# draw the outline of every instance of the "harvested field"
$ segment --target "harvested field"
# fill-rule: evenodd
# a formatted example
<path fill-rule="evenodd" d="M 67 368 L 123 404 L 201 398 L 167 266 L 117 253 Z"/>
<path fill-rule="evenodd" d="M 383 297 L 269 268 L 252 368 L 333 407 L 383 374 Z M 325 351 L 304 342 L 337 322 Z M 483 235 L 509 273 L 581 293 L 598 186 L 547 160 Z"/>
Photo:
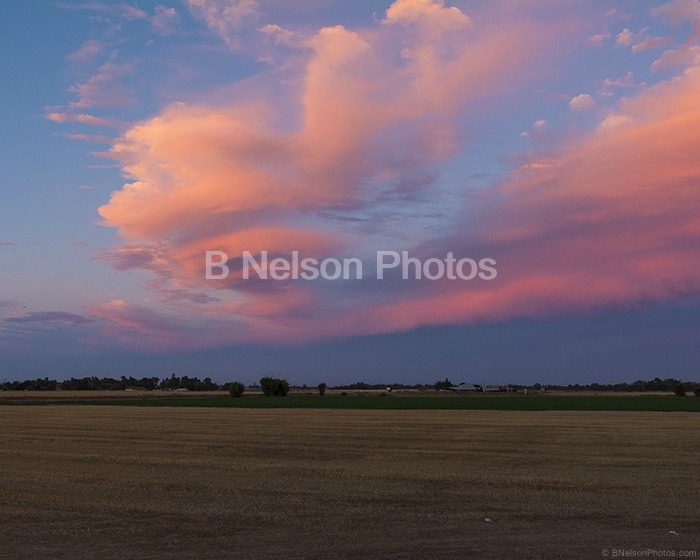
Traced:
<path fill-rule="evenodd" d="M 160 559 L 291 558 L 600 558 L 604 549 L 700 550 L 700 421 L 694 413 L 536 412 L 434 410 L 334 410 L 100 407 L 66 405 L 31 407 L 1 406 L 0 558 L 63 559 L 156 558 Z"/>

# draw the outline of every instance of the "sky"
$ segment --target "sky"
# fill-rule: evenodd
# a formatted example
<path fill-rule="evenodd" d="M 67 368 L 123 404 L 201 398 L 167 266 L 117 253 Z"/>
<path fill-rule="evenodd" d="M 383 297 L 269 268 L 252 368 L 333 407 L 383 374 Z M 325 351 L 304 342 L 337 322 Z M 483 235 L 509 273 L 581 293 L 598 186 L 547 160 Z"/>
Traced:
<path fill-rule="evenodd" d="M 371 382 L 430 383 L 443 378 L 481 383 L 605 383 L 656 377 L 700 380 L 700 9 L 700 0 L 590 2 L 586 0 L 357 0 L 187 0 L 152 2 L 7 1 L 0 4 L 0 73 L 2 77 L 0 181 L 0 378 L 189 374 L 250 383 L 272 373 L 298 384 Z M 362 263 L 362 278 L 273 279 L 244 274 L 244 253 L 260 263 L 264 252 L 272 258 L 357 259 Z M 378 278 L 377 253 L 386 250 L 431 264 L 419 279 L 394 267 Z M 224 278 L 207 278 L 206 251 L 222 251 L 230 273 Z M 450 257 L 467 264 L 465 278 L 438 274 Z M 485 258 L 497 274 L 470 278 Z"/>

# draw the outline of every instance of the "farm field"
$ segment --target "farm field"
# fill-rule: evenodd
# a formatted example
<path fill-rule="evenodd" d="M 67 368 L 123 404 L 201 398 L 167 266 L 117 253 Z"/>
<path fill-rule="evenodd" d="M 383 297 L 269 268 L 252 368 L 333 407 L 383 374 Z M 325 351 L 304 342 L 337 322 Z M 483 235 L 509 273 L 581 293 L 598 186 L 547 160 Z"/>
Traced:
<path fill-rule="evenodd" d="M 550 410 L 615 411 L 700 412 L 700 397 L 675 397 L 671 395 L 631 396 L 611 395 L 607 396 L 559 395 L 540 394 L 526 395 L 508 393 L 456 395 L 447 393 L 405 394 L 377 394 L 365 393 L 345 396 L 327 395 L 291 394 L 285 397 L 264 397 L 260 395 L 245 395 L 240 399 L 221 394 L 202 396 L 196 393 L 178 393 L 191 396 L 164 396 L 152 393 L 142 393 L 140 397 L 123 397 L 134 393 L 93 391 L 83 393 L 78 397 L 56 396 L 53 400 L 48 396 L 0 399 L 0 403 L 38 405 L 45 404 L 146 407 L 203 407 L 226 408 L 294 408 L 416 410 L 484 410 L 545 411 Z"/>
<path fill-rule="evenodd" d="M 603 549 L 683 551 L 700 549 L 700 483 L 697 476 L 700 453 L 700 422 L 694 413 L 440 410 L 353 410 L 202 408 L 50 405 L 46 406 L 0 406 L 0 520 L 0 558 L 65 559 L 156 558 L 160 559 L 299 558 L 601 558 Z"/>

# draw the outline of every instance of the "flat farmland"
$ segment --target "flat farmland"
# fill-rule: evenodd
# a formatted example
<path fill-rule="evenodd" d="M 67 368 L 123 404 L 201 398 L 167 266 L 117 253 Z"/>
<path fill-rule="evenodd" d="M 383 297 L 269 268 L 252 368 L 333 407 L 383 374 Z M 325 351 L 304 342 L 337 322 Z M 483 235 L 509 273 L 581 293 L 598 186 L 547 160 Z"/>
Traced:
<path fill-rule="evenodd" d="M 700 551 L 700 417 L 695 413 L 451 410 L 381 410 L 182 408 L 51 405 L 47 406 L 0 406 L 0 558 L 56 559 L 403 558 L 464 558 L 487 559 L 534 558 L 601 558 L 603 549 L 682 551 Z"/>

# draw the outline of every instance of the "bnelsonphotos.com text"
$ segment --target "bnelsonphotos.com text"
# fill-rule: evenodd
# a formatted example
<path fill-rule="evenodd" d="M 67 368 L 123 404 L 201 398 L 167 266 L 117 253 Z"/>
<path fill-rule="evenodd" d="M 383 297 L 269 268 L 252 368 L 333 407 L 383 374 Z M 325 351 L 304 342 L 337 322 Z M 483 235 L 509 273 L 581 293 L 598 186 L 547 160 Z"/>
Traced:
<path fill-rule="evenodd" d="M 240 270 L 240 277 L 244 280 L 253 279 L 282 281 L 291 280 L 364 280 L 366 262 L 357 257 L 343 258 L 330 257 L 322 259 L 300 256 L 300 251 L 292 251 L 290 256 L 269 256 L 267 251 L 262 251 L 256 254 L 244 250 L 237 261 L 236 270 Z M 476 259 L 468 257 L 457 258 L 451 251 L 443 257 L 420 258 L 413 256 L 407 251 L 376 251 L 375 265 L 367 276 L 377 280 L 399 277 L 404 280 L 446 280 L 465 281 L 478 280 L 487 281 L 494 280 L 498 275 L 496 259 L 491 258 Z M 210 280 L 223 280 L 229 277 L 233 261 L 225 251 L 205 251 L 205 279 Z"/>

